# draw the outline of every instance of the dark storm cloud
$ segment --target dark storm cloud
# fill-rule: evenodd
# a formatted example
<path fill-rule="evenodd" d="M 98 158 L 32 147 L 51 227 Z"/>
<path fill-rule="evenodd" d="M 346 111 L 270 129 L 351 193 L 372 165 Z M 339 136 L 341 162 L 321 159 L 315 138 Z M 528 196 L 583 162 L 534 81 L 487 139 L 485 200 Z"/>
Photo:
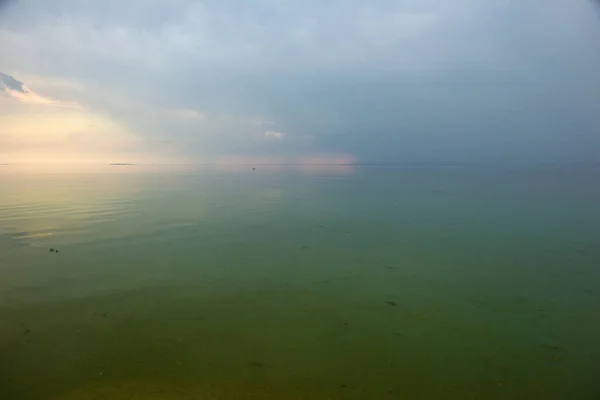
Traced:
<path fill-rule="evenodd" d="M 0 90 L 4 89 L 8 89 L 17 91 L 23 93 L 28 93 L 23 83 L 11 76 L 0 72 Z"/>
<path fill-rule="evenodd" d="M 0 0 L 0 10 L 1 12 L 2 8 L 7 6 L 15 0 Z"/>
<path fill-rule="evenodd" d="M 0 47 L 7 56 L 0 59 L 0 69 L 77 82 L 83 89 L 76 92 L 77 101 L 108 113 L 152 141 L 170 144 L 186 155 L 220 153 L 285 155 L 300 152 L 353 153 L 362 161 L 425 162 L 464 162 L 593 161 L 598 158 L 600 115 L 600 25 L 592 1 L 564 0 L 507 2 L 455 1 L 315 1 L 281 2 L 262 0 L 254 2 L 222 1 L 113 1 L 94 2 L 59 0 L 19 2 L 9 9 L 0 32 Z M 56 93 L 69 90 L 56 85 L 51 89 Z M 280 132 L 276 140 L 265 132 Z"/>

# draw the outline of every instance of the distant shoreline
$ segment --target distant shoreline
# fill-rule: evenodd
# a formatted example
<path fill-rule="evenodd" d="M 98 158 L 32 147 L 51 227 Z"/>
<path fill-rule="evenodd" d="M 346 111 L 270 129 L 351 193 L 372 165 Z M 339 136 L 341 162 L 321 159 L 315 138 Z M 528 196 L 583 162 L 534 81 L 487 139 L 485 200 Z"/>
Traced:
<path fill-rule="evenodd" d="M 132 166 L 136 164 L 131 163 L 111 163 L 108 165 L 113 166 Z"/>

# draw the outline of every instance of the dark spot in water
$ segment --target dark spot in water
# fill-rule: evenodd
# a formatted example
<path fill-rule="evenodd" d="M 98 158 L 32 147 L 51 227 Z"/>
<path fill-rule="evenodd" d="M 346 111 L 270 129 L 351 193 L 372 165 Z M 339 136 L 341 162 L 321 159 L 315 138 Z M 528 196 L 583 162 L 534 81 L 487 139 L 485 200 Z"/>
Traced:
<path fill-rule="evenodd" d="M 393 332 L 393 335 L 396 336 L 402 336 L 402 333 L 400 332 Z"/>
<path fill-rule="evenodd" d="M 325 279 L 322 283 L 327 284 L 331 282 L 327 280 L 326 281 Z"/>
<path fill-rule="evenodd" d="M 348 386 L 345 384 L 341 384 L 341 386 L 340 384 L 341 388 L 345 388 Z"/>
<path fill-rule="evenodd" d="M 386 269 L 390 270 L 394 270 L 397 268 L 393 266 L 387 266 Z"/>
<path fill-rule="evenodd" d="M 300 247 L 304 250 L 307 250 L 308 248 L 309 247 L 305 245 L 305 246 Z"/>
<path fill-rule="evenodd" d="M 541 336 L 538 338 L 540 346 L 548 349 L 555 350 L 559 350 L 562 348 L 561 347 L 557 341 L 553 338 L 549 336 Z"/>
<path fill-rule="evenodd" d="M 592 290 L 590 289 L 585 289 L 584 291 L 587 293 L 592 293 Z"/>
<path fill-rule="evenodd" d="M 27 328 L 25 330 L 24 328 L 23 334 L 26 335 L 30 334 L 31 332 L 31 330 Z"/>
<path fill-rule="evenodd" d="M 253 171 L 257 170 L 255 169 L 257 168 L 252 168 Z"/>
<path fill-rule="evenodd" d="M 50 248 L 49 250 L 50 252 L 54 252 L 56 250 L 54 248 Z"/>
<path fill-rule="evenodd" d="M 543 347 L 554 350 L 559 350 L 562 348 L 558 345 L 552 344 L 542 344 L 542 348 Z"/>
<path fill-rule="evenodd" d="M 109 313 L 107 312 L 105 312 L 101 315 L 104 317 L 108 317 Z"/>
<path fill-rule="evenodd" d="M 264 363 L 258 361 L 254 361 L 250 363 L 250 365 L 257 368 L 261 368 L 264 367 Z"/>
<path fill-rule="evenodd" d="M 385 301 L 385 303 L 391 306 L 397 306 L 397 303 L 393 301 Z"/>
<path fill-rule="evenodd" d="M 324 226 L 322 225 L 318 225 L 319 228 L 324 228 Z"/>

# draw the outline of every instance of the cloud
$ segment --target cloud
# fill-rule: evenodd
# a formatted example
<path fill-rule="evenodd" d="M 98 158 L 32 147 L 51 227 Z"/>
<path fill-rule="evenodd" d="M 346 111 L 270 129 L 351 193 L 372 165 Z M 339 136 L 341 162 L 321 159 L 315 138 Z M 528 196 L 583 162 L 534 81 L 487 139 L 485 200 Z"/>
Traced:
<path fill-rule="evenodd" d="M 42 96 L 32 91 L 26 87 L 24 83 L 7 74 L 0 72 L 0 93 L 13 99 L 18 101 L 23 104 L 40 105 L 44 105 L 60 107 L 77 108 L 81 108 L 78 104 L 70 102 L 65 102 L 52 99 Z"/>
<path fill-rule="evenodd" d="M 265 138 L 269 140 L 275 140 L 279 141 L 284 139 L 285 136 L 286 135 L 281 132 L 271 131 L 266 131 L 264 134 Z"/>
<path fill-rule="evenodd" d="M 309 154 L 349 154 L 364 162 L 420 163 L 594 161 L 600 153 L 600 81 L 596 78 L 600 65 L 600 25 L 592 2 L 586 0 L 533 2 L 457 0 L 451 2 L 439 0 L 374 1 L 350 0 L 279 2 L 264 0 L 242 3 L 232 0 L 174 1 L 145 0 L 89 2 L 74 0 L 13 2 L 0 13 L 0 68 L 28 84 L 31 90 L 25 94 L 22 82 L 1 76 L 4 94 L 24 105 L 36 107 L 76 105 L 139 138 L 140 148 L 157 156 L 218 160 L 220 156 L 296 159 Z M 20 116 L 23 126 L 30 111 L 3 102 L 3 109 Z"/>
<path fill-rule="evenodd" d="M 205 116 L 203 112 L 197 110 L 185 109 L 182 109 L 178 110 L 171 110 L 171 114 L 177 118 L 200 121 L 204 120 Z"/>
<path fill-rule="evenodd" d="M 19 92 L 25 94 L 29 93 L 25 87 L 24 83 L 20 81 L 9 75 L 0 72 L 0 91 L 7 91 L 9 90 Z"/>

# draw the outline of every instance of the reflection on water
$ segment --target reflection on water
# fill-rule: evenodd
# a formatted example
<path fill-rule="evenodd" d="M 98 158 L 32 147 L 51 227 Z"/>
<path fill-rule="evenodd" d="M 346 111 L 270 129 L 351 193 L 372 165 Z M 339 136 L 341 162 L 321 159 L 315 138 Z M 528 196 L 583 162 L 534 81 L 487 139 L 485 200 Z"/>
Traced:
<path fill-rule="evenodd" d="M 206 166 L 106 166 L 99 170 L 28 170 L 4 166 L 0 178 L 0 399 L 20 400 L 131 399 L 297 399 L 476 398 L 547 399 L 596 398 L 600 392 L 596 373 L 600 355 L 600 294 L 594 284 L 599 279 L 600 194 L 594 173 L 512 172 L 435 169 L 361 168 L 350 166 L 239 166 L 235 169 Z"/>
<path fill-rule="evenodd" d="M 356 165 L 316 164 L 263 164 L 259 165 L 245 164 L 220 164 L 215 167 L 219 171 L 229 173 L 248 173 L 257 171 L 262 174 L 298 173 L 309 176 L 321 175 L 328 176 L 345 176 L 350 175 L 355 171 Z"/>

